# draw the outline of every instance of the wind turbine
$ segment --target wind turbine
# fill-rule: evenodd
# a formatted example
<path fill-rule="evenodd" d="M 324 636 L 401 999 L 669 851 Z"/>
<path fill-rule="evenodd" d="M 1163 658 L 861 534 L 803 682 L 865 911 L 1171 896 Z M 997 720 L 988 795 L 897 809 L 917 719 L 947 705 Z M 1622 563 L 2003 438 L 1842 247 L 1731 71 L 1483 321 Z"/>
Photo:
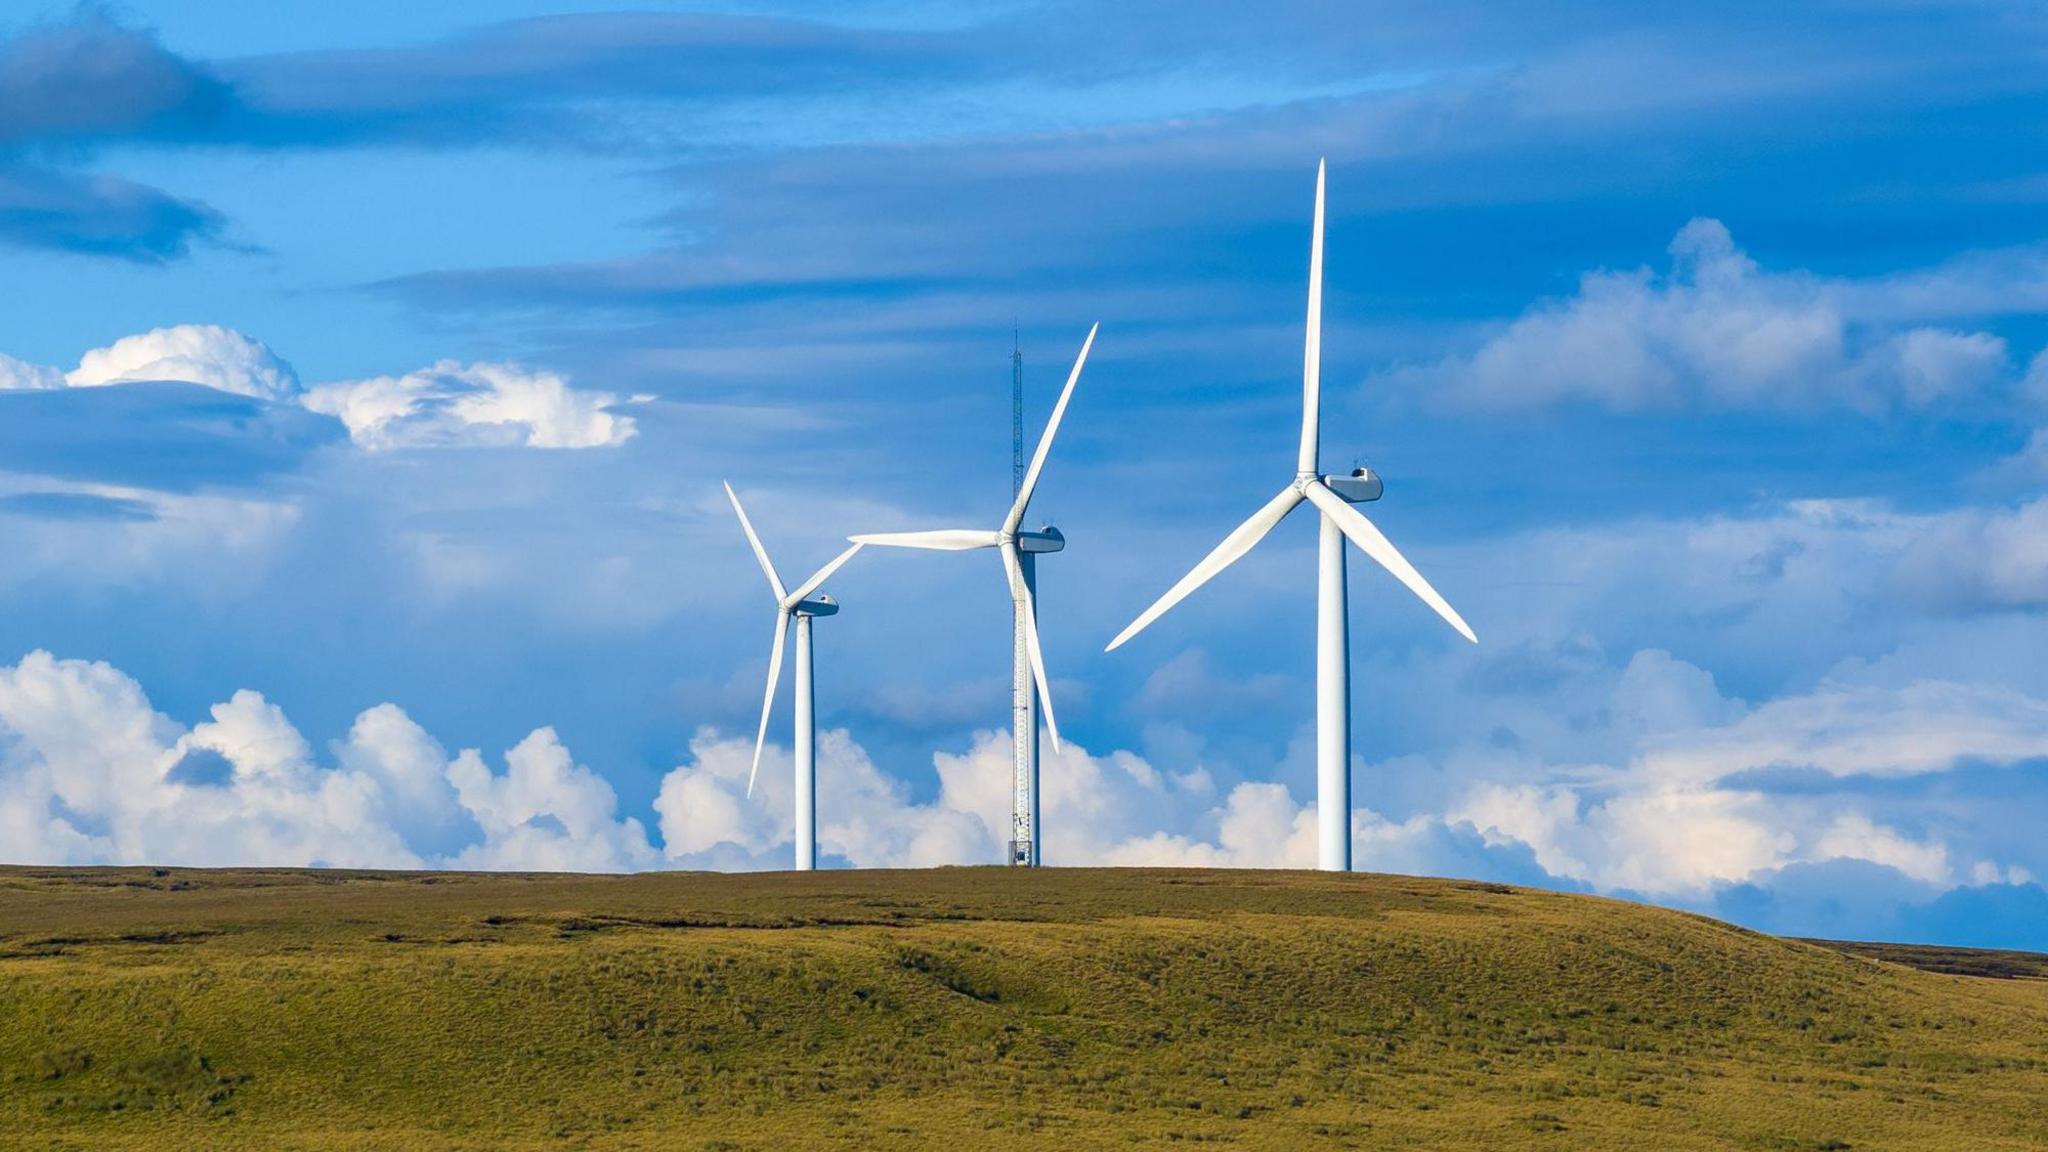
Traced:
<path fill-rule="evenodd" d="M 1318 468 L 1320 365 L 1325 168 L 1319 161 L 1311 251 L 1304 360 L 1303 409 L 1296 474 L 1287 486 L 1232 532 L 1199 563 L 1110 642 L 1106 650 L 1114 650 L 1249 551 L 1301 502 L 1313 504 L 1320 516 L 1317 669 L 1318 867 L 1330 871 L 1348 871 L 1351 865 L 1350 814 L 1350 701 L 1345 537 L 1383 567 L 1467 639 L 1476 643 L 1476 636 L 1463 619 L 1353 504 L 1379 499 L 1383 480 L 1363 467 L 1348 475 L 1323 475 Z"/>
<path fill-rule="evenodd" d="M 1036 532 L 1020 529 L 1035 487 L 1098 329 L 1096 324 L 1089 331 L 1001 527 L 992 531 L 962 529 L 866 534 L 848 537 L 853 543 L 945 551 L 997 548 L 1005 567 L 1013 606 L 1013 814 L 1008 863 L 1034 867 L 1040 860 L 1038 732 L 1037 703 L 1043 703 L 1045 725 L 1055 752 L 1061 748 L 1040 645 L 1035 610 L 1035 556 L 1063 550 L 1065 537 L 1050 525 Z"/>
<path fill-rule="evenodd" d="M 785 638 L 791 619 L 795 619 L 794 752 L 794 805 L 795 869 L 814 870 L 816 866 L 815 731 L 811 619 L 838 613 L 838 603 L 828 594 L 812 594 L 862 547 L 858 542 L 845 550 L 792 591 L 786 591 L 767 553 L 729 482 L 724 488 L 776 600 L 776 623 L 762 710 L 747 791 L 751 798 L 760 763 L 783 658 Z"/>

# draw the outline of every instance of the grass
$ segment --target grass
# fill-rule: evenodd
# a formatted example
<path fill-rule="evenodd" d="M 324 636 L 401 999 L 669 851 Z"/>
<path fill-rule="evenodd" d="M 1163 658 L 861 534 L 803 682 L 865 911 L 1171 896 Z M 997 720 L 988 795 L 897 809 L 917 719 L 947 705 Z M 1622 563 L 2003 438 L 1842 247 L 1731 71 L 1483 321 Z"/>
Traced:
<path fill-rule="evenodd" d="M 963 869 L 736 876 L 661 873 L 637 877 L 0 868 L 0 1147 L 47 1149 L 615 1149 L 923 1148 L 962 1139 L 979 1148 L 1230 1148 L 2035 1149 L 2048 1146 L 2048 980 L 1943 974 L 1623 902 L 1450 881 L 1289 873 Z"/>

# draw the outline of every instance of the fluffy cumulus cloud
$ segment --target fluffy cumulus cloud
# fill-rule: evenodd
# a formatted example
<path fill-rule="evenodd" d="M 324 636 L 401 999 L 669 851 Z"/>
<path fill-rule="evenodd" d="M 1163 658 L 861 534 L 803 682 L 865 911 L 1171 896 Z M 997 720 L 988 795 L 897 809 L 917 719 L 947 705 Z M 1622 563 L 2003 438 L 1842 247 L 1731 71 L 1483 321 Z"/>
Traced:
<path fill-rule="evenodd" d="M 1829 686 L 1754 708 L 1720 696 L 1711 705 L 1642 709 L 1643 698 L 1688 693 L 1705 674 L 1665 653 L 1645 651 L 1616 683 L 1607 715 L 1624 753 L 1606 761 L 1552 764 L 1481 748 L 1451 752 L 1455 777 L 1434 806 L 1394 818 L 1362 804 L 1352 817 L 1353 855 L 1360 868 L 1503 879 L 1626 893 L 1698 905 L 1791 866 L 1845 859 L 1883 865 L 1937 892 L 1960 885 L 2028 882 L 2029 868 L 1883 822 L 1902 805 L 1865 801 L 1852 788 L 1787 791 L 1765 777 L 1778 770 L 1856 779 L 1929 778 L 1972 764 L 2023 766 L 2048 760 L 2048 703 L 2003 690 L 1924 682 L 1895 690 Z M 1042 783 L 1048 863 L 1225 867 L 1312 867 L 1317 853 L 1314 801 L 1272 781 L 1241 781 L 1220 795 L 1206 773 L 1166 773 L 1128 751 L 1097 756 L 1072 745 L 1045 758 Z M 935 756 L 939 790 L 927 801 L 913 801 L 903 783 L 881 772 L 843 730 L 821 740 L 819 795 L 821 853 L 858 866 L 922 866 L 998 859 L 1007 836 L 1009 747 L 1005 732 L 980 732 L 966 753 Z M 668 775 L 656 805 L 669 860 L 697 867 L 786 867 L 790 842 L 788 753 L 771 745 L 753 798 L 745 794 L 751 744 L 704 730 L 692 744 L 694 760 Z M 1357 765 L 1368 797 L 1412 764 Z"/>
<path fill-rule="evenodd" d="M 1007 804 L 992 805 L 985 785 L 957 762 L 940 763 L 940 794 L 931 803 L 915 804 L 905 783 L 882 772 L 844 730 L 822 732 L 817 755 L 820 856 L 860 866 L 925 866 L 998 860 L 1007 824 Z M 788 866 L 792 850 L 793 783 L 788 749 L 770 746 L 751 798 L 746 794 L 753 742 L 704 729 L 691 741 L 691 761 L 666 775 L 655 804 L 665 851 L 671 862 L 691 866 L 732 868 Z M 1002 777 L 991 782 L 1000 793 Z"/>
<path fill-rule="evenodd" d="M 1211 780 L 1202 772 L 1162 773 L 1144 758 L 1123 750 L 1099 756 L 1069 742 L 1058 752 L 1042 748 L 1041 791 L 1044 859 L 1054 865 L 1312 867 L 1315 859 L 1314 818 L 1277 783 L 1245 782 L 1220 799 Z M 933 759 L 939 789 L 929 801 L 914 801 L 906 784 L 880 771 L 844 729 L 822 734 L 817 768 L 820 856 L 861 867 L 916 867 L 1000 861 L 1010 834 L 1011 739 L 1007 731 L 978 731 L 963 752 L 938 752 Z M 667 775 L 656 804 L 665 851 L 672 862 L 693 867 L 787 867 L 791 855 L 791 757 L 786 748 L 770 744 L 751 799 L 746 793 L 751 741 L 704 730 L 692 742 L 692 760 Z"/>
<path fill-rule="evenodd" d="M 1927 681 L 1885 691 L 1830 685 L 1755 707 L 1721 696 L 1711 708 L 1671 699 L 1696 694 L 1701 672 L 1665 653 L 1639 653 L 1616 684 L 1609 716 L 1623 754 L 1562 764 L 1483 746 L 1448 751 L 1436 800 L 1401 814 L 1397 776 L 1421 770 L 1412 758 L 1354 766 L 1363 790 L 1350 822 L 1356 865 L 1367 870 L 1469 877 L 1638 896 L 1812 933 L 1834 921 L 1811 901 L 1813 876 L 1837 878 L 1836 902 L 1863 900 L 1914 932 L 1960 901 L 2028 900 L 2044 861 L 2017 842 L 2004 855 L 1983 850 L 1959 794 L 1928 804 L 1942 777 L 1969 770 L 2001 772 L 2035 787 L 2048 755 L 2048 703 L 2011 691 Z M 8 862 L 322 865 L 610 871 L 668 867 L 742 869 L 788 867 L 792 839 L 789 752 L 771 745 L 753 795 L 747 795 L 750 741 L 701 729 L 655 799 L 659 846 L 599 774 L 576 762 L 551 729 L 534 730 L 493 769 L 476 749 L 451 754 L 393 704 L 368 709 L 322 756 L 274 703 L 241 690 L 189 728 L 155 711 L 138 683 L 111 666 L 34 652 L 0 673 L 0 838 Z M 1072 745 L 1045 757 L 1042 791 L 1048 864 L 1310 868 L 1317 847 L 1314 801 L 1273 780 L 1243 780 L 1221 789 L 1205 770 L 1167 771 L 1128 751 L 1099 755 Z M 1008 835 L 1008 735 L 978 732 L 964 750 L 935 755 L 936 792 L 920 799 L 841 729 L 820 737 L 820 853 L 829 864 L 911 867 L 995 862 Z"/>
<path fill-rule="evenodd" d="M 507 772 L 495 774 L 475 749 L 451 756 L 400 709 L 387 704 L 361 714 L 325 765 L 282 711 L 256 692 L 244 690 L 212 708 L 210 719 L 188 728 L 155 711 L 138 683 L 108 664 L 61 659 L 36 651 L 0 673 L 0 850 L 9 862 L 221 865 L 448 866 L 620 870 L 646 867 L 657 859 L 638 820 L 618 818 L 611 786 L 571 760 L 550 729 L 538 730 L 506 755 Z"/>
<path fill-rule="evenodd" d="M 1924 680 L 1893 688 L 1832 684 L 1749 708 L 1735 701 L 1734 716 L 1722 724 L 1643 731 L 1626 755 L 1609 762 L 1517 766 L 1497 779 L 1476 779 L 1449 807 L 1447 819 L 1473 826 L 1491 841 L 1525 845 L 1547 873 L 1604 889 L 1696 904 L 1796 865 L 1851 859 L 1878 865 L 1937 890 L 1970 883 L 2025 883 L 2034 873 L 2024 864 L 1970 853 L 1967 838 L 1952 845 L 1935 832 L 1902 826 L 1928 823 L 1922 802 L 1938 778 L 1975 766 L 1990 766 L 2030 778 L 2048 761 L 2048 703 L 2009 689 Z M 1999 813 L 1987 806 L 1973 818 L 1994 823 Z"/>
<path fill-rule="evenodd" d="M 125 337 L 110 346 L 89 351 L 64 379 L 71 387 L 91 387 L 143 381 L 183 381 L 262 400 L 287 401 L 296 396 L 301 388 L 295 370 L 262 343 L 227 328 L 211 325 L 178 325 Z"/>
<path fill-rule="evenodd" d="M 303 386 L 294 368 L 261 342 L 228 328 L 211 325 L 177 325 L 130 336 L 86 353 L 70 373 L 0 355 L 0 392 L 97 387 L 150 382 L 183 382 L 271 403 L 295 406 L 338 419 L 356 444 L 367 449 L 466 447 L 594 448 L 620 445 L 636 433 L 633 417 L 614 411 L 621 399 L 612 393 L 573 388 L 563 375 L 506 364 L 445 361 L 406 375 Z"/>
<path fill-rule="evenodd" d="M 1595 271 L 1582 276 L 1576 295 L 1536 305 L 1494 334 L 1474 352 L 1399 373 L 1461 405 L 1507 410 L 1576 400 L 1624 410 L 1686 407 L 1802 409 L 1842 406 L 1873 413 L 1891 409 L 1920 409 L 1978 393 L 2015 375 L 2006 341 L 1994 334 L 1911 322 L 1898 316 L 1912 287 L 1855 285 L 1800 272 L 1768 272 L 1740 250 L 1722 222 L 1695 218 L 1672 239 L 1669 270 Z"/>
<path fill-rule="evenodd" d="M 617 798 L 609 784 L 586 767 L 575 763 L 552 729 L 543 728 L 534 732 L 506 754 L 507 774 L 495 776 L 475 750 L 466 750 L 447 766 L 447 779 L 455 787 L 457 802 L 482 828 L 485 838 L 464 848 L 453 860 L 458 866 L 499 869 L 516 868 L 581 871 L 606 871 L 649 866 L 655 861 L 642 826 L 638 819 L 617 820 Z"/>
<path fill-rule="evenodd" d="M 636 433 L 633 418 L 613 411 L 620 398 L 610 393 L 572 389 L 563 376 L 509 364 L 444 362 L 398 377 L 382 377 L 323 385 L 308 392 L 306 406 L 341 419 L 357 443 L 373 449 L 466 445 L 550 448 L 586 448 L 618 445 Z"/>

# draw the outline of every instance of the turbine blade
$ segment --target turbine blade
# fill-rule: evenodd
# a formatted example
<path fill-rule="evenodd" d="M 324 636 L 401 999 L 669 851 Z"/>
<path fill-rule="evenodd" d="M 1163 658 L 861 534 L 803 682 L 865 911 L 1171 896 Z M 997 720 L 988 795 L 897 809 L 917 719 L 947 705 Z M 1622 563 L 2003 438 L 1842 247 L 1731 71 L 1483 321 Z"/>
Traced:
<path fill-rule="evenodd" d="M 848 537 L 854 544 L 950 551 L 968 550 L 999 546 L 1000 534 L 993 531 L 958 529 L 862 534 Z"/>
<path fill-rule="evenodd" d="M 863 544 L 855 543 L 850 546 L 784 598 L 782 605 L 785 609 L 792 608 L 815 592 L 824 582 L 857 553 L 861 550 Z"/>
<path fill-rule="evenodd" d="M 727 482 L 724 487 L 753 551 L 779 602 L 786 597 L 786 592 L 761 542 L 731 485 Z"/>
<path fill-rule="evenodd" d="M 1099 323 L 1091 327 L 1041 437 L 1012 507 L 1004 523 L 1004 533 L 1014 533 L 1022 522 L 1052 443 L 1079 378 L 1099 327 Z"/>
<path fill-rule="evenodd" d="M 1035 597 L 1023 580 L 1020 561 L 1013 545 L 1000 549 L 1009 578 L 1013 599 L 1021 600 L 1024 609 L 1025 639 L 1028 658 L 1053 750 L 1059 753 L 1061 744 L 1050 694 L 1048 677 L 1042 655 L 1035 612 Z"/>
<path fill-rule="evenodd" d="M 1110 642 L 1104 651 L 1113 651 L 1251 549 L 1303 499 L 1300 491 L 1292 483 L 1235 529 L 1199 563 Z"/>
<path fill-rule="evenodd" d="M 1298 457 L 1298 474 L 1310 474 L 1317 471 L 1320 395 L 1320 361 L 1325 203 L 1325 163 L 1319 160 L 1314 211 L 1304 358 L 1304 392 L 1301 436 Z"/>
<path fill-rule="evenodd" d="M 1477 643 L 1476 635 L 1466 622 L 1406 559 L 1371 521 L 1320 483 L 1308 485 L 1306 495 L 1347 537 L 1433 609 L 1440 616 L 1469 641 Z"/>
<path fill-rule="evenodd" d="M 752 764 L 748 781 L 747 796 L 751 797 L 759 767 L 783 657 L 784 644 L 789 618 L 788 612 L 778 609 L 763 705 Z"/>

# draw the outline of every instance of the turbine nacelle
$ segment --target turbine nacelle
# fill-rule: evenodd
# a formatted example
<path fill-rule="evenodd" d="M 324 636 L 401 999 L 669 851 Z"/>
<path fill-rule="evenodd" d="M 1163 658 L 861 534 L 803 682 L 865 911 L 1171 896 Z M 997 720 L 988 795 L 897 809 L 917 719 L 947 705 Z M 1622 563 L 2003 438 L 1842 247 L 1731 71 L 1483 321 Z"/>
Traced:
<path fill-rule="evenodd" d="M 820 595 L 802 600 L 790 606 L 788 610 L 792 615 L 808 617 L 822 617 L 837 614 L 841 608 L 831 595 Z"/>
<path fill-rule="evenodd" d="M 1022 553 L 1033 554 L 1055 553 L 1063 550 L 1065 546 L 1065 538 L 1056 527 L 1047 526 L 1037 532 L 1021 531 L 1016 533 L 1014 537 L 1017 549 Z"/>
<path fill-rule="evenodd" d="M 1383 495 L 1383 483 L 1381 477 L 1369 468 L 1358 467 L 1348 474 L 1334 474 L 1321 477 L 1321 482 L 1331 491 L 1347 503 L 1355 504 L 1376 501 Z"/>

